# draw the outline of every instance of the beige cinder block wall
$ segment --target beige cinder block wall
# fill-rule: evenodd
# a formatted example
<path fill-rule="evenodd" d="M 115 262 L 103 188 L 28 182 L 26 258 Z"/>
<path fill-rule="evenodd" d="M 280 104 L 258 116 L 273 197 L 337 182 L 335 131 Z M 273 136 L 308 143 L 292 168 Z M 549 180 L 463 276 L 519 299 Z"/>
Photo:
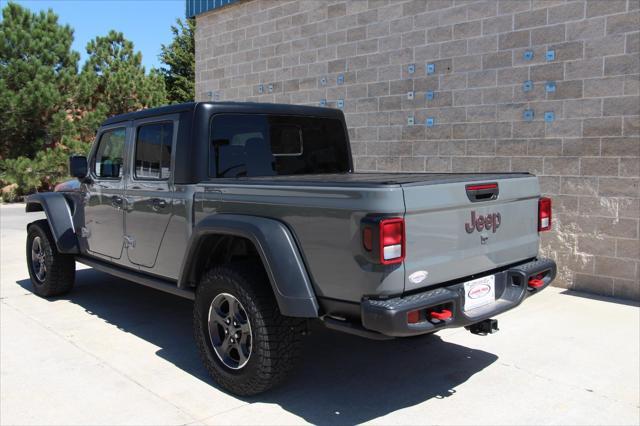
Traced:
<path fill-rule="evenodd" d="M 541 0 L 448 0 L 386 1 L 247 0 L 197 16 L 196 46 L 197 100 L 234 100 L 319 105 L 335 106 L 342 100 L 350 132 L 357 171 L 463 172 L 529 171 L 540 176 L 543 192 L 554 199 L 555 231 L 543 237 L 542 250 L 561 266 L 557 286 L 640 300 L 639 270 L 640 164 L 640 0 L 569 1 Z M 524 120 L 523 110 L 534 110 L 533 121 Z M 554 121 L 545 122 L 545 112 L 554 112 Z M 427 118 L 434 118 L 434 127 L 424 126 Z M 547 91 L 547 82 L 555 82 L 555 91 Z M 532 81 L 532 90 L 524 91 L 526 80 Z M 552 49 L 556 57 L 549 61 L 546 56 Z M 430 73 L 427 64 L 435 65 Z"/>

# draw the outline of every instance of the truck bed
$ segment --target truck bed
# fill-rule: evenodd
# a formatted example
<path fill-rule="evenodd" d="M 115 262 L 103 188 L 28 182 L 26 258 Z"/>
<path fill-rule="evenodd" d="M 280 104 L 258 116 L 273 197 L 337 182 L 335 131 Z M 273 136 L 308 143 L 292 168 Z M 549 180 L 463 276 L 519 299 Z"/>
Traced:
<path fill-rule="evenodd" d="M 279 176 L 245 177 L 230 179 L 235 183 L 247 182 L 252 183 L 289 185 L 338 186 L 364 186 L 368 187 L 391 186 L 431 185 L 461 182 L 486 181 L 531 177 L 530 173 L 344 173 L 340 174 L 314 174 Z"/>
<path fill-rule="evenodd" d="M 397 295 L 472 276 L 533 258 L 538 253 L 538 201 L 540 190 L 536 176 L 526 173 L 344 173 L 258 177 L 220 178 L 204 185 L 205 191 L 196 197 L 197 205 L 203 208 L 202 213 L 245 214 L 274 218 L 287 225 L 300 246 L 318 296 L 356 303 L 365 295 Z M 360 232 L 363 219 L 372 216 L 403 217 L 405 223 L 406 253 L 402 264 L 394 268 L 371 268 L 367 266 Z M 485 200 L 470 200 L 466 187 L 470 183 L 498 183 L 499 191 L 497 197 Z M 476 225 L 478 220 L 497 217 L 490 228 Z M 413 282 L 407 278 L 414 273 L 424 274 L 424 279 Z M 210 185 L 210 194 L 205 190 Z"/>

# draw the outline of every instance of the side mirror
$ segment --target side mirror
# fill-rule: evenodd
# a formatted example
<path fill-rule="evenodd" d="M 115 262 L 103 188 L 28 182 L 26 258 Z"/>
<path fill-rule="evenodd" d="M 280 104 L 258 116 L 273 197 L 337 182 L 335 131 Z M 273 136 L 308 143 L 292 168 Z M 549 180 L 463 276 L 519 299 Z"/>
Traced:
<path fill-rule="evenodd" d="M 88 174 L 88 164 L 86 156 L 79 156 L 73 155 L 75 156 L 70 156 L 69 161 L 69 172 L 71 176 L 77 178 L 81 180 L 85 178 Z"/>

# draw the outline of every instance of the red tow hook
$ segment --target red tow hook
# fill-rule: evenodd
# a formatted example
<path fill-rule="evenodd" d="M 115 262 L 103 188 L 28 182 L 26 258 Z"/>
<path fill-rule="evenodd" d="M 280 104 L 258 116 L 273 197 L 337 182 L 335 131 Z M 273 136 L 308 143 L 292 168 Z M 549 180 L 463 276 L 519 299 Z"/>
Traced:
<path fill-rule="evenodd" d="M 539 288 L 543 286 L 544 286 L 544 282 L 542 279 L 532 278 L 531 278 L 528 283 L 528 286 L 532 288 Z"/>
<path fill-rule="evenodd" d="M 452 314 L 450 310 L 444 309 L 440 312 L 432 311 L 429 314 L 430 319 L 442 320 L 446 320 L 452 317 Z"/>

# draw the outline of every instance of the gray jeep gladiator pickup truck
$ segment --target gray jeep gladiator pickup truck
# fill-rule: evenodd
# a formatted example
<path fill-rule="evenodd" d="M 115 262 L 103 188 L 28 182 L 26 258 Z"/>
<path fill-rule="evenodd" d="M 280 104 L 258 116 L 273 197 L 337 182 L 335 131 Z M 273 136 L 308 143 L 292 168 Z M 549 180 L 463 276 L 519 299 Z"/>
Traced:
<path fill-rule="evenodd" d="M 103 123 L 88 157 L 70 157 L 70 174 L 77 179 L 59 185 L 53 193 L 38 193 L 27 198 L 26 212 L 44 211 L 46 219 L 29 223 L 26 250 L 28 267 L 35 294 L 46 297 L 61 295 L 73 287 L 76 261 L 132 281 L 194 300 L 193 319 L 195 339 L 205 366 L 222 388 L 239 395 L 258 394 L 281 382 L 294 365 L 307 321 L 318 318 L 331 328 L 374 339 L 420 335 L 452 327 L 465 327 L 480 335 L 497 330 L 493 316 L 513 308 L 551 283 L 557 271 L 554 261 L 538 258 L 539 233 L 551 228 L 551 200 L 541 197 L 537 178 L 527 173 L 420 174 L 354 173 L 344 113 L 335 109 L 286 105 L 241 103 L 187 103 L 114 116 Z"/>

